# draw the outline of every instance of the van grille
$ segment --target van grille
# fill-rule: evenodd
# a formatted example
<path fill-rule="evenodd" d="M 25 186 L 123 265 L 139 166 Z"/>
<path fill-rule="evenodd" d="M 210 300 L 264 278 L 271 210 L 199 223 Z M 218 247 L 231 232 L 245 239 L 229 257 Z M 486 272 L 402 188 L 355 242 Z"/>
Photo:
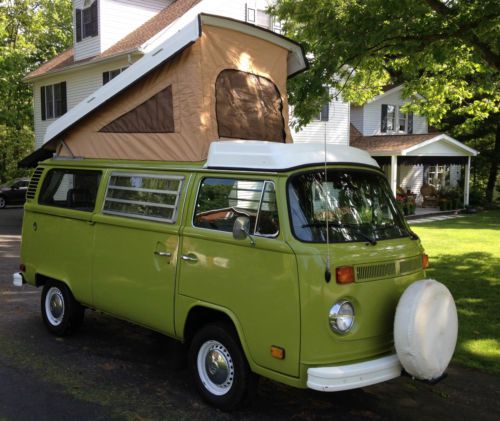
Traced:
<path fill-rule="evenodd" d="M 373 264 L 356 266 L 355 268 L 356 274 L 356 282 L 362 282 L 404 275 L 416 272 L 422 269 L 421 256 L 417 256 L 411 258 L 398 261 Z"/>
<path fill-rule="evenodd" d="M 379 279 L 394 276 L 396 275 L 396 266 L 394 261 L 389 263 L 377 264 L 372 265 L 360 266 L 356 267 L 356 277 L 357 281 L 363 281 Z"/>
<path fill-rule="evenodd" d="M 404 260 L 400 262 L 400 274 L 403 275 L 414 272 L 418 271 L 418 270 L 422 269 L 422 260 L 421 256 L 418 256 L 413 258 Z"/>
<path fill-rule="evenodd" d="M 34 199 L 36 193 L 37 187 L 44 169 L 42 168 L 37 168 L 33 174 L 30 181 L 26 194 L 26 198 L 29 199 Z"/>

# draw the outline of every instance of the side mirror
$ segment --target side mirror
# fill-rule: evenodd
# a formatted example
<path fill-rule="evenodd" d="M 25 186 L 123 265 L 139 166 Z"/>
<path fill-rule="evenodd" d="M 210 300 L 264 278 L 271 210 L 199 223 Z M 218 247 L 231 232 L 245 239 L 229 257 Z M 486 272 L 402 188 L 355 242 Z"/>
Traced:
<path fill-rule="evenodd" d="M 237 240 L 243 240 L 247 238 L 250 238 L 252 245 L 255 245 L 255 241 L 253 239 L 250 234 L 250 220 L 247 216 L 243 216 L 236 218 L 233 227 L 233 238 Z"/>

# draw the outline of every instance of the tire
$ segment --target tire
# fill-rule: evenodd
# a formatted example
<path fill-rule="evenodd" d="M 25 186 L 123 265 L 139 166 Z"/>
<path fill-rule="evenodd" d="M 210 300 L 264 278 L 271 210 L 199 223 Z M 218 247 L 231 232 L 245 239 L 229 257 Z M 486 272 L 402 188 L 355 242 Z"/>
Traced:
<path fill-rule="evenodd" d="M 52 281 L 45 284 L 42 291 L 41 302 L 41 310 L 44 323 L 49 332 L 57 336 L 67 336 L 77 331 L 81 326 L 83 322 L 85 308 L 76 301 L 68 287 L 64 284 L 59 282 Z"/>
<path fill-rule="evenodd" d="M 240 406 L 245 401 L 252 397 L 256 387 L 256 376 L 251 372 L 234 329 L 230 325 L 223 323 L 217 323 L 204 326 L 195 335 L 189 347 L 189 364 L 192 377 L 197 389 L 205 401 L 211 405 L 224 411 L 230 411 Z"/>
<path fill-rule="evenodd" d="M 2 196 L 0 196 L 0 209 L 4 209 L 7 205 L 7 203 L 6 199 Z"/>

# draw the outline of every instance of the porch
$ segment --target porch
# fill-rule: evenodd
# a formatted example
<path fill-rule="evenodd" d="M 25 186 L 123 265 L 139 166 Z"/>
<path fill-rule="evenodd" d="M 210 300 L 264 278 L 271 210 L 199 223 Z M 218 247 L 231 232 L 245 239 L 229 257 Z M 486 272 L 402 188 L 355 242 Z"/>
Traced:
<path fill-rule="evenodd" d="M 469 193 L 471 160 L 478 152 L 447 135 L 442 133 L 431 133 L 416 135 L 394 135 L 365 137 L 360 135 L 351 137 L 351 145 L 368 151 L 379 164 L 387 176 L 392 190 L 398 201 L 413 201 L 419 213 L 427 213 L 424 209 L 443 211 L 461 208 L 469 204 Z"/>

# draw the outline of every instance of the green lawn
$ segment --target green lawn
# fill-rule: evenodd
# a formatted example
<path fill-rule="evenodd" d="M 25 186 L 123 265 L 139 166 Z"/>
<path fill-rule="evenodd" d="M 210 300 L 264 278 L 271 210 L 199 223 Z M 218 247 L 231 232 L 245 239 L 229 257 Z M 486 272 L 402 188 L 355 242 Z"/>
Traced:
<path fill-rule="evenodd" d="M 413 225 L 412 229 L 420 236 L 423 245 L 430 258 L 430 266 L 427 272 L 428 277 L 433 278 L 447 285 L 456 300 L 459 318 L 459 336 L 454 361 L 458 363 L 492 372 L 500 373 L 500 211 L 486 211 L 478 214 L 444 221 Z"/>

